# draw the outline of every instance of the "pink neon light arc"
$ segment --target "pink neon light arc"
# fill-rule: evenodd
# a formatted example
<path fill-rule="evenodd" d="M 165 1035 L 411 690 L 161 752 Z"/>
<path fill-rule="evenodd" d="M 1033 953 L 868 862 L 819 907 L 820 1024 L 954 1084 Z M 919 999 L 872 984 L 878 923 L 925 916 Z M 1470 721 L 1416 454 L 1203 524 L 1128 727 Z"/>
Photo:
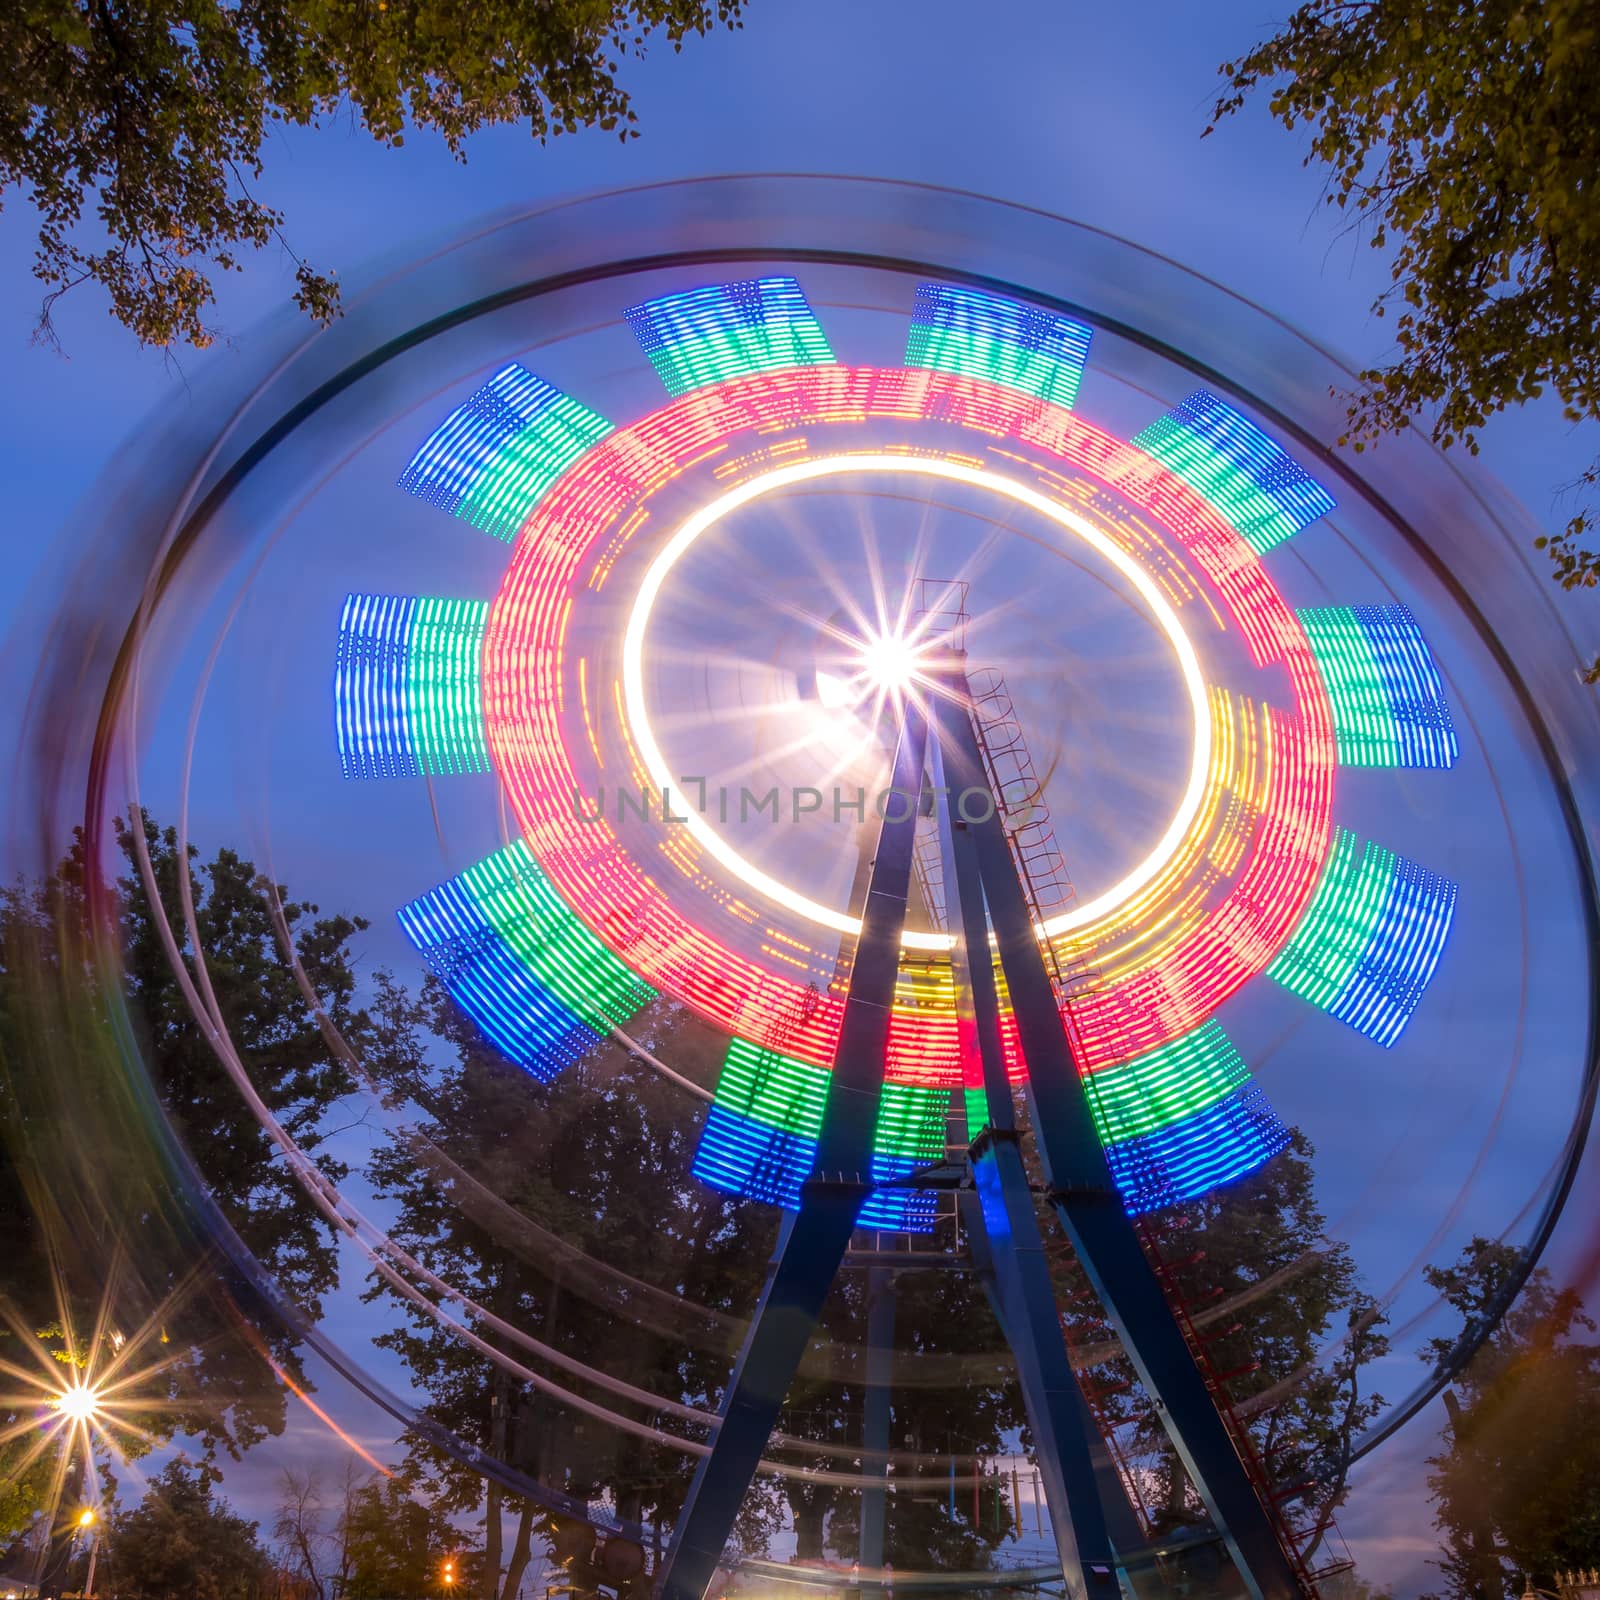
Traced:
<path fill-rule="evenodd" d="M 569 469 L 526 524 L 489 617 L 484 650 L 485 725 L 490 749 L 529 846 L 574 909 L 650 983 L 688 1002 L 733 1034 L 760 1039 L 779 1017 L 790 1021 L 785 1051 L 822 1064 L 831 1061 L 842 1006 L 830 995 L 801 1007 L 802 986 L 754 964 L 681 915 L 628 854 L 605 821 L 578 819 L 562 801 L 579 787 L 562 731 L 562 659 L 574 588 L 585 554 L 616 531 L 638 503 L 726 439 L 750 430 L 883 420 L 906 424 L 933 417 L 993 439 L 1012 439 L 1103 485 L 1144 511 L 1182 543 L 1240 629 L 1256 666 L 1285 668 L 1295 711 L 1270 717 L 1268 776 L 1253 853 L 1227 897 L 1178 942 L 1081 1007 L 1077 1019 L 1087 1060 L 1098 1067 L 1150 1049 L 1197 1026 L 1278 953 L 1310 902 L 1329 845 L 1335 748 L 1330 704 L 1304 632 L 1254 552 L 1213 506 L 1142 451 L 1068 412 L 998 385 L 926 371 L 828 366 L 743 377 L 686 395 L 602 441 Z M 944 1084 L 957 1083 L 953 1016 L 902 1010 L 891 1028 L 890 1076 Z"/>

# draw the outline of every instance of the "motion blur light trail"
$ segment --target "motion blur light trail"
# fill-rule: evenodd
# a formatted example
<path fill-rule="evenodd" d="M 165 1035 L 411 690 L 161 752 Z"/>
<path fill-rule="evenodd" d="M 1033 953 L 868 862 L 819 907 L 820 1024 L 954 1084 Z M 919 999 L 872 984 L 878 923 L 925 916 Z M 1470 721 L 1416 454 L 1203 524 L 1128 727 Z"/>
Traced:
<path fill-rule="evenodd" d="M 713 285 L 660 297 L 630 308 L 625 314 L 643 350 L 671 395 L 675 396 L 737 376 L 783 369 L 802 364 L 829 364 L 834 358 L 825 336 L 795 278 L 779 277 Z"/>
<path fill-rule="evenodd" d="M 1055 405 L 1071 407 L 1077 397 L 1093 331 L 1084 323 L 1026 304 L 951 284 L 925 283 L 918 287 L 906 349 L 906 367 L 935 370 L 1004 384 Z"/>
<path fill-rule="evenodd" d="M 340 755 L 346 777 L 384 777 L 488 771 L 489 762 L 481 715 L 480 660 L 488 608 L 486 602 L 351 595 L 340 623 L 335 701 L 339 709 L 337 734 Z"/>
<path fill-rule="evenodd" d="M 1258 426 L 1212 393 L 1200 389 L 1156 423 L 1134 437 L 1135 442 L 1211 500 L 1258 554 L 1264 554 L 1335 508 L 1334 498 Z"/>
<path fill-rule="evenodd" d="M 400 478 L 400 485 L 414 495 L 503 540 L 513 540 L 533 506 L 571 463 L 611 431 L 611 424 L 515 363 L 506 366 L 440 425 L 419 450 Z"/>
<path fill-rule="evenodd" d="M 1139 900 L 1126 929 L 1172 925 L 1176 904 L 1190 921 L 1189 937 L 1074 997 L 1072 1023 L 1083 1060 L 1098 1074 L 1118 1068 L 1113 1167 L 1130 1207 L 1144 1212 L 1207 1192 L 1259 1167 L 1287 1144 L 1287 1133 L 1238 1064 L 1237 1081 L 1197 1105 L 1171 1094 L 1164 1044 L 1196 1035 L 1216 1009 L 1289 942 L 1311 899 L 1327 838 L 1335 728 L 1345 760 L 1362 760 L 1350 729 L 1370 722 L 1366 701 L 1383 689 L 1397 729 L 1419 716 L 1388 648 L 1381 679 L 1376 639 L 1406 638 L 1408 659 L 1428 661 L 1409 612 L 1312 612 L 1323 649 L 1314 652 L 1251 552 L 1260 555 L 1334 508 L 1333 497 L 1240 412 L 1204 390 L 1137 436 L 1152 454 L 1128 458 L 1124 447 L 1049 403 L 1075 399 L 1090 346 L 1089 329 L 1020 303 L 942 283 L 917 289 L 907 359 L 926 370 L 856 371 L 839 365 L 795 279 L 755 279 L 669 294 L 626 313 L 648 356 L 674 395 L 688 396 L 639 424 L 606 433 L 533 497 L 502 594 L 492 603 L 481 666 L 469 661 L 455 675 L 485 703 L 480 712 L 501 774 L 548 881 L 586 923 L 608 933 L 642 980 L 637 1005 L 660 988 L 679 995 L 734 1033 L 740 1071 L 726 1069 L 695 1171 L 744 1196 L 794 1205 L 815 1155 L 821 1079 L 797 1102 L 769 1092 L 832 1060 L 842 993 L 821 987 L 829 955 L 818 949 L 803 987 L 678 913 L 604 817 L 566 814 L 551 798 L 581 792 L 566 752 L 575 746 L 560 722 L 568 687 L 560 668 L 585 568 L 596 561 L 608 581 L 626 539 L 651 537 L 650 506 L 670 487 L 679 493 L 741 430 L 757 430 L 763 447 L 731 484 L 722 470 L 705 502 L 658 547 L 631 611 L 623 645 L 624 747 L 661 797 L 661 820 L 681 821 L 722 868 L 783 909 L 848 936 L 860 926 L 852 916 L 796 893 L 732 849 L 672 775 L 648 720 L 644 658 L 653 606 L 692 544 L 734 511 L 777 490 L 846 471 L 943 476 L 994 489 L 1055 520 L 1106 556 L 1158 618 L 1183 668 L 1195 717 L 1191 773 L 1181 806 L 1155 850 L 1101 898 L 1042 924 L 1041 937 L 1087 925 L 1070 958 L 1098 969 L 1116 938 L 1103 924 L 1153 880 L 1188 841 L 1211 766 L 1210 694 L 1194 646 L 1152 573 L 1097 525 L 984 462 L 982 436 L 1012 439 L 1089 474 L 1145 511 L 1216 585 L 1216 602 L 1243 622 L 1259 666 L 1282 660 L 1298 693 L 1294 720 L 1267 725 L 1266 797 L 1251 848 L 1230 867 L 1238 887 L 1209 914 L 1180 878 L 1162 880 L 1166 901 Z M 458 897 L 447 936 L 417 903 L 401 919 L 453 993 L 501 1048 L 537 1075 L 547 1078 L 597 1041 L 533 966 L 541 942 L 521 948 L 486 922 L 463 921 Z M 1393 911 L 1373 921 L 1325 1009 L 1393 1045 L 1438 960 L 1448 914 L 1420 920 Z M 922 1086 L 937 1125 L 957 1080 L 950 995 L 935 985 L 898 1012 L 887 1089 Z M 500 471 L 478 419 L 490 414 L 504 373 L 450 418 L 423 447 L 442 483 Z M 972 463 L 928 446 L 814 455 L 814 429 L 876 421 L 895 439 L 910 423 L 938 421 L 974 435 Z M 868 636 L 864 675 L 882 694 L 917 694 L 914 646 L 895 630 Z M 1343 659 L 1330 644 L 1336 627 L 1365 639 L 1373 685 L 1328 666 Z M 908 1232 L 934 1227 L 935 1207 L 886 1190 L 883 1203 Z M 346 707 L 374 696 L 346 669 L 334 681 L 342 731 L 358 719 Z M 390 670 L 413 717 L 418 673 L 409 652 Z M 948 934 L 908 932 L 908 949 L 948 949 Z M 912 1164 L 879 1148 L 883 1178 L 904 1178 Z M 787 934 L 783 961 L 805 970 L 804 943 Z M 581 684 L 586 741 L 596 746 L 596 714 Z M 1427 903 L 1431 879 L 1400 875 Z"/>
<path fill-rule="evenodd" d="M 1310 609 L 1298 613 L 1330 687 L 1341 764 L 1353 766 L 1451 767 L 1457 758 L 1458 748 L 1442 684 L 1415 618 L 1403 607 L 1364 606 Z"/>
<path fill-rule="evenodd" d="M 1439 961 L 1455 909 L 1456 885 L 1370 842 L 1357 862 L 1354 836 L 1340 829 L 1323 881 L 1300 929 L 1268 971 L 1278 981 L 1386 1047 L 1393 1046 L 1420 999 Z"/>
<path fill-rule="evenodd" d="M 1569 675 L 1576 656 L 1490 499 L 1414 439 L 1356 464 L 1335 454 L 1337 366 L 1299 337 L 1177 268 L 1071 224 L 964 196 L 830 180 L 764 178 L 635 191 L 518 215 L 385 281 L 336 328 L 269 348 L 255 389 L 206 408 L 222 428 L 162 444 L 96 494 L 117 516 L 51 634 L 20 770 L 35 787 L 44 872 L 83 822 L 92 862 L 130 799 L 172 792 L 186 844 L 191 762 L 204 806 L 241 805 L 286 879 L 342 904 L 374 860 L 405 939 L 502 1054 L 549 1079 L 656 996 L 681 998 L 730 1037 L 717 1087 L 690 1084 L 653 1036 L 630 1042 L 704 1112 L 695 1169 L 706 1182 L 781 1206 L 804 1176 L 852 953 L 854 827 L 739 820 L 738 795 L 870 779 L 883 685 L 806 696 L 792 664 L 851 638 L 920 641 L 908 576 L 954 577 L 973 589 L 971 665 L 995 667 L 1036 745 L 1071 882 L 1040 928 L 1070 980 L 1070 1017 L 1100 1129 L 1130 1207 L 1154 1209 L 1260 1169 L 1296 1125 L 1321 1147 L 1333 1215 L 1382 1214 L 1355 1249 L 1411 1358 L 1445 1325 L 1415 1268 L 1464 1229 L 1523 1243 L 1530 1268 L 1560 1213 L 1594 1105 L 1595 775 L 1565 756 L 1595 738 L 1595 709 Z M 413 1309 L 604 1428 L 697 1455 L 710 1419 L 491 1315 L 400 1247 L 276 1124 L 277 1147 L 324 1215 Z M 946 950 L 933 893 L 905 948 L 872 1176 L 886 1185 L 941 1157 L 955 1060 Z M 740 1323 L 564 1244 L 418 1138 L 410 1147 L 444 1193 L 568 1273 L 582 1295 L 703 1349 L 726 1347 Z M 418 1432 L 564 1515 L 624 1522 L 447 1436 L 316 1329 L 337 1369 Z M 187 685 L 190 646 L 249 663 L 220 686 L 174 789 L 161 771 L 163 714 Z M 168 948 L 196 952 L 191 1002 L 243 1094 L 271 1124 L 210 995 L 192 903 Z M 1370 1449 L 1447 1380 L 1484 1328 L 1394 1400 L 1357 1448 Z M 880 1188 L 878 1226 L 908 1232 L 938 1214 L 928 1190 Z M 951 1363 L 901 1351 L 905 1374 L 978 1381 L 973 1354 Z M 337 688 L 323 749 L 299 736 L 331 667 Z M 856 1446 L 790 1440 L 860 1487 Z M 659 555 L 717 504 L 643 607 Z M 1457 1142 L 1430 1137 L 1443 1059 Z M 125 1119 L 155 1164 L 171 1159 L 162 1131 Z M 619 824 L 618 794 L 657 798 Z M 290 758 L 270 712 L 281 683 Z M 273 605 L 241 604 L 276 579 Z"/>

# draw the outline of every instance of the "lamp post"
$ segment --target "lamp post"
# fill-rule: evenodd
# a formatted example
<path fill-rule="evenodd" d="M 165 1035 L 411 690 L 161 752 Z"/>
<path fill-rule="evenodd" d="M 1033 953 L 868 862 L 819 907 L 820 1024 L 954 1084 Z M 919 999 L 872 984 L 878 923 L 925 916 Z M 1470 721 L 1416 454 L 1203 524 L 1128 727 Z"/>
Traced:
<path fill-rule="evenodd" d="M 98 1549 L 98 1518 L 94 1508 L 86 1507 L 80 1513 L 78 1519 L 79 1529 L 86 1534 L 89 1541 L 89 1551 L 87 1572 L 83 1592 L 83 1600 L 92 1600 Z"/>
<path fill-rule="evenodd" d="M 93 1496 L 92 1453 L 95 1429 L 102 1415 L 103 1394 L 99 1386 L 75 1376 L 70 1385 L 49 1396 L 48 1405 L 64 1422 L 62 1441 L 66 1459 L 62 1477 L 62 1497 L 71 1492 L 83 1507 L 77 1515 L 63 1516 L 61 1502 L 57 1501 L 53 1534 L 38 1576 L 38 1593 L 46 1597 L 60 1594 L 76 1539 L 94 1526 L 95 1513 L 87 1503 Z"/>
<path fill-rule="evenodd" d="M 442 1572 L 442 1583 L 445 1600 L 452 1600 L 454 1586 L 456 1579 L 455 1564 L 453 1558 L 447 1558 L 443 1565 Z"/>

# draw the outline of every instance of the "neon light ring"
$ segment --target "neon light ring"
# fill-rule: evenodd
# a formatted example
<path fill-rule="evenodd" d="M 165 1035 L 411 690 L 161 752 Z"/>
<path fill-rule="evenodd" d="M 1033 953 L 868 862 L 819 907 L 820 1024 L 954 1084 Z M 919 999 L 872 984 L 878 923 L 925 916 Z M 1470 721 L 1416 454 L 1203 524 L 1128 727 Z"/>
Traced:
<path fill-rule="evenodd" d="M 730 813 L 715 791 L 850 787 L 882 770 L 879 674 L 916 672 L 917 578 L 968 584 L 971 670 L 992 716 L 1027 735 L 1054 829 L 1035 833 L 1058 890 L 1040 929 L 1073 979 L 1072 1018 L 1101 1132 L 1130 1209 L 1157 1210 L 1259 1170 L 1299 1124 L 1317 1143 L 1324 1202 L 1413 1350 L 1444 1325 L 1416 1273 L 1480 1230 L 1542 1248 L 1560 1210 L 1593 1105 L 1594 774 L 1570 756 L 1596 729 L 1571 642 L 1483 493 L 1414 438 L 1355 461 L 1322 446 L 1339 432 L 1338 366 L 1291 331 L 1177 267 L 1069 223 L 964 196 L 845 180 L 729 179 L 609 195 L 510 217 L 382 283 L 303 349 L 285 332 L 220 436 L 163 447 L 186 475 L 108 484 L 120 534 L 149 529 L 147 607 L 107 675 L 109 712 L 95 749 L 134 749 L 191 661 L 196 617 L 216 621 L 215 660 L 197 678 L 185 782 L 198 809 L 242 792 L 214 705 L 254 720 L 252 786 L 276 875 L 341 904 L 377 870 L 404 886 L 391 962 L 414 949 L 503 1056 L 548 1080 L 662 993 L 690 1006 L 729 1036 L 695 1161 L 706 1184 L 788 1206 L 809 1166 L 848 967 L 855 829 L 797 809 L 784 826 Z M 931 891 L 907 935 L 874 1168 L 886 1180 L 942 1155 L 955 1075 L 948 969 Z M 325 705 L 331 653 L 336 756 L 283 746 L 266 709 Z M 91 825 L 152 788 L 147 757 L 95 766 Z M 911 1233 L 932 1226 L 931 1195 L 884 1189 L 863 1221 Z M 1390 1406 L 1361 1447 L 1370 1448 L 1435 1393 L 1445 1369 Z"/>

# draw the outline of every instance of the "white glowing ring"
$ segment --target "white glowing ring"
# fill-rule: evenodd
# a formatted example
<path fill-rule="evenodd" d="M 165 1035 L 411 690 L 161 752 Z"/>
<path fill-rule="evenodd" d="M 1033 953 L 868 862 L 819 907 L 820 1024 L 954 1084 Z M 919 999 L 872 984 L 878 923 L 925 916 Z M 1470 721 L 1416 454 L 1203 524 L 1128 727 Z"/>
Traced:
<path fill-rule="evenodd" d="M 1194 725 L 1193 757 L 1187 786 L 1168 828 L 1150 852 L 1123 878 L 1094 899 L 1051 918 L 1041 926 L 1049 938 L 1106 916 L 1156 877 L 1177 850 L 1199 810 L 1209 770 L 1213 734 L 1208 693 L 1197 656 L 1172 607 L 1145 570 L 1088 520 L 1031 488 L 984 469 L 942 460 L 871 453 L 813 459 L 776 468 L 742 483 L 692 514 L 660 550 L 645 575 L 628 620 L 623 643 L 623 684 L 626 709 L 636 746 L 653 782 L 672 801 L 703 848 L 746 885 L 801 916 L 843 934 L 860 934 L 861 921 L 806 897 L 752 865 L 712 828 L 676 785 L 654 737 L 644 700 L 643 645 L 655 600 L 674 565 L 699 536 L 727 514 L 773 490 L 832 475 L 868 472 L 913 474 L 956 481 L 1001 493 L 1045 516 L 1090 545 L 1128 580 L 1151 611 L 1176 655 L 1191 702 Z M 905 948 L 946 951 L 954 944 L 950 934 L 906 930 L 902 940 Z"/>

